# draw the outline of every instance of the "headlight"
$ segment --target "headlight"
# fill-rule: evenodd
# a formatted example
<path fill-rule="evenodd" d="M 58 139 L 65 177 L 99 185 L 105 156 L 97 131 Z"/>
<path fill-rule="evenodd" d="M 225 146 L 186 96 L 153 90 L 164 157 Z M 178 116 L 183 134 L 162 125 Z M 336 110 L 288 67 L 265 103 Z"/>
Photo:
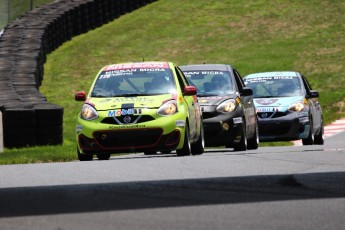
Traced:
<path fill-rule="evenodd" d="M 82 108 L 81 113 L 80 115 L 82 119 L 88 120 L 92 120 L 97 118 L 98 116 L 98 114 L 95 108 L 90 105 L 86 104 L 84 104 Z"/>
<path fill-rule="evenodd" d="M 231 112 L 235 110 L 236 106 L 236 101 L 232 99 L 228 99 L 230 100 L 227 100 L 223 102 L 217 107 L 217 111 L 220 112 Z"/>
<path fill-rule="evenodd" d="M 290 106 L 288 110 L 294 112 L 299 112 L 301 111 L 305 108 L 305 104 L 301 101 L 299 102 L 297 102 L 291 105 Z"/>
<path fill-rule="evenodd" d="M 171 100 L 165 103 L 158 109 L 157 113 L 160 115 L 167 116 L 175 114 L 177 111 L 177 107 L 176 102 L 175 100 Z"/>

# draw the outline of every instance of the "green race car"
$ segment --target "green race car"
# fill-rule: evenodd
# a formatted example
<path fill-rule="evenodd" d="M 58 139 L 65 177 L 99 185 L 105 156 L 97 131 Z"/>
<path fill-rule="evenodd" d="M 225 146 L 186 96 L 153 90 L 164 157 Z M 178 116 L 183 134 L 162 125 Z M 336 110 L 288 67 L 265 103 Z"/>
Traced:
<path fill-rule="evenodd" d="M 78 116 L 76 131 L 78 160 L 92 160 L 95 154 L 99 160 L 108 160 L 112 153 L 143 152 L 147 155 L 157 154 L 157 152 L 168 153 L 175 150 L 178 156 L 203 154 L 204 149 L 204 136 L 202 122 L 202 114 L 197 100 L 195 87 L 189 85 L 183 73 L 173 62 L 139 62 L 135 63 L 125 63 L 109 65 L 102 68 L 96 77 L 88 94 L 81 92 L 76 93 L 75 97 L 76 101 L 85 101 Z"/>

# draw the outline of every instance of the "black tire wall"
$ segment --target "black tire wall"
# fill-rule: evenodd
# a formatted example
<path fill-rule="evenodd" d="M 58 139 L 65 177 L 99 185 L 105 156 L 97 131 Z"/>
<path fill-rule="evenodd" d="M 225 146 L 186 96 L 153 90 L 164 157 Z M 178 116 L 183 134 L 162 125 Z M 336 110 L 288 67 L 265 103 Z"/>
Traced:
<path fill-rule="evenodd" d="M 63 143 L 63 107 L 47 102 L 46 97 L 39 92 L 39 88 L 44 78 L 44 65 L 47 55 L 72 37 L 86 32 L 109 22 L 123 15 L 157 0 L 57 0 L 51 3 L 46 4 L 27 13 L 6 26 L 0 40 L 0 109 L 3 115 L 4 147 L 11 148 L 41 145 L 58 145 Z"/>

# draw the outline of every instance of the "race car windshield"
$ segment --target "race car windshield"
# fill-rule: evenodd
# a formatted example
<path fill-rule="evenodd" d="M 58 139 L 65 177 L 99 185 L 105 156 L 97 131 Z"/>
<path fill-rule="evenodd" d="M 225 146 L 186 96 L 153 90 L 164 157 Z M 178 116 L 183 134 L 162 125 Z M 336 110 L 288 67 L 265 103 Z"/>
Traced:
<path fill-rule="evenodd" d="M 197 88 L 198 96 L 217 96 L 230 95 L 234 93 L 234 85 L 230 77 L 229 72 L 225 71 L 186 71 L 185 74 L 189 83 Z"/>
<path fill-rule="evenodd" d="M 299 96 L 303 95 L 301 84 L 299 78 L 295 76 L 273 76 L 271 77 L 255 77 L 245 78 L 245 85 L 253 89 L 253 94 L 254 98 L 260 98 L 281 97 L 290 97 Z"/>
<path fill-rule="evenodd" d="M 115 97 L 142 96 L 164 94 L 170 94 L 176 92 L 176 85 L 172 74 L 170 69 L 160 68 L 155 69 L 149 68 L 140 68 L 136 69 L 134 68 L 132 69 L 126 69 L 106 71 L 101 72 L 98 77 L 93 88 L 91 95 L 93 97 Z"/>

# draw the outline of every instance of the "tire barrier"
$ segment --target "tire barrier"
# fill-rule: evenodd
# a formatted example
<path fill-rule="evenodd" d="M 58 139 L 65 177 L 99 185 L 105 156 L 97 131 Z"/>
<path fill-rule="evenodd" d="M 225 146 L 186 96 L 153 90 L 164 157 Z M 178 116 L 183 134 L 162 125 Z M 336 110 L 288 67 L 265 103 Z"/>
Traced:
<path fill-rule="evenodd" d="M 4 147 L 11 148 L 41 145 L 58 145 L 63 143 L 63 107 L 47 102 L 46 98 L 38 91 L 44 76 L 44 65 L 48 54 L 73 37 L 98 27 L 123 15 L 157 0 L 56 0 L 28 12 L 5 27 L 0 39 L 0 109 L 2 114 Z"/>

